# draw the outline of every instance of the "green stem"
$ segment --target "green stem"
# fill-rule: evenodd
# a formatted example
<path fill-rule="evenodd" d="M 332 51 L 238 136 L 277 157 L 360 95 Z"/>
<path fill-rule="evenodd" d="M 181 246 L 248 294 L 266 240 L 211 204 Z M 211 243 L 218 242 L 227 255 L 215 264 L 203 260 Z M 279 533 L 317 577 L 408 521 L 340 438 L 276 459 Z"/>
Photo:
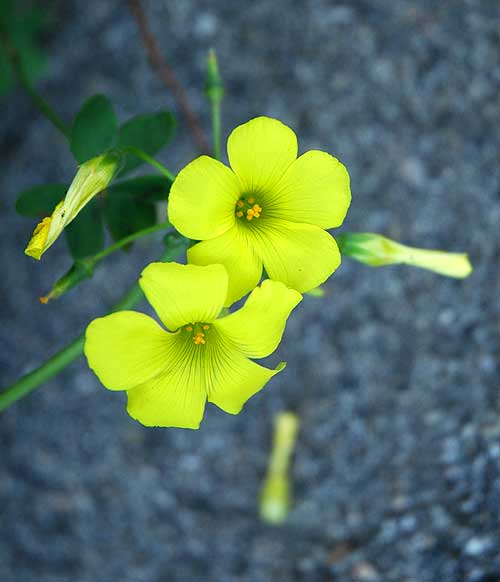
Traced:
<path fill-rule="evenodd" d="M 172 173 L 164 166 L 152 157 L 142 150 L 131 146 L 127 146 L 119 149 L 123 150 L 122 151 L 130 153 L 138 157 L 155 168 L 163 175 L 173 182 L 176 176 Z"/>
<path fill-rule="evenodd" d="M 42 365 L 30 373 L 24 376 L 10 387 L 0 393 L 0 411 L 4 410 L 17 401 L 32 392 L 42 383 L 48 380 L 54 376 L 76 359 L 83 352 L 84 338 L 84 334 L 81 335 Z"/>
<path fill-rule="evenodd" d="M 154 233 L 158 231 L 167 229 L 171 226 L 169 222 L 164 222 L 138 231 L 128 236 L 123 238 L 91 257 L 91 261 L 94 266 L 96 264 L 111 254 L 137 239 Z"/>
<path fill-rule="evenodd" d="M 211 106 L 212 129 L 213 137 L 213 145 L 214 155 L 217 160 L 221 160 L 221 104 L 224 94 L 224 87 L 220 76 L 216 54 L 214 49 L 210 49 L 208 53 L 206 65 L 207 67 L 207 73 L 205 89 L 205 94 Z"/>
<path fill-rule="evenodd" d="M 34 104 L 45 117 L 68 139 L 70 138 L 71 130 L 69 126 L 62 120 L 43 97 L 34 89 L 24 71 L 21 57 L 15 46 L 12 42 L 6 30 L 0 27 L 0 40 L 10 61 L 14 73 L 20 85 L 29 96 Z"/>
<path fill-rule="evenodd" d="M 221 157 L 221 118 L 220 114 L 221 106 L 220 100 L 212 100 L 211 106 L 212 116 L 213 141 L 214 153 L 215 158 L 220 161 Z"/>
<path fill-rule="evenodd" d="M 4 410 L 17 401 L 33 392 L 36 388 L 56 375 L 80 356 L 83 352 L 85 334 L 81 334 L 72 342 L 39 367 L 26 375 L 0 393 L 0 412 Z M 112 309 L 110 313 L 117 311 L 130 309 L 136 305 L 144 296 L 137 282 L 122 298 Z M 160 256 L 159 261 L 169 260 L 171 253 L 168 249 Z"/>

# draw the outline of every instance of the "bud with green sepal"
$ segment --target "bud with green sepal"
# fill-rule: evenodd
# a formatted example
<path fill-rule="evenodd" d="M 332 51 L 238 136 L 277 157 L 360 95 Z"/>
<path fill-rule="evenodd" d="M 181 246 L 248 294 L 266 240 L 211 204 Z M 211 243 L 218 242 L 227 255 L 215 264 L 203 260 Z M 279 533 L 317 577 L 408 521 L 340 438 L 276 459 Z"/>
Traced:
<path fill-rule="evenodd" d="M 117 172 L 122 156 L 116 152 L 110 152 L 101 156 L 95 157 L 81 165 L 65 197 L 55 208 L 51 216 L 45 218 L 38 224 L 26 249 L 25 254 L 39 260 L 43 254 L 57 239 L 64 229 L 95 196 L 107 187 Z"/>
<path fill-rule="evenodd" d="M 343 254 L 370 266 L 376 267 L 394 264 L 404 264 L 430 270 L 445 276 L 456 278 L 464 278 L 469 276 L 473 270 L 467 255 L 462 253 L 452 253 L 436 250 L 431 250 L 412 247 L 401 244 L 376 233 L 345 233 L 337 236 L 337 241 Z"/>

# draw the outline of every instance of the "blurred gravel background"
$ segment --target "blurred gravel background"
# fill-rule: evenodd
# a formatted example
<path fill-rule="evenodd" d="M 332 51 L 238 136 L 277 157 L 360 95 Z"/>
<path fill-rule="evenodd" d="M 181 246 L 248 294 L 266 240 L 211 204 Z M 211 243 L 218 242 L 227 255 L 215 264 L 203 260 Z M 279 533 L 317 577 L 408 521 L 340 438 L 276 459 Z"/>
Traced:
<path fill-rule="evenodd" d="M 307 298 L 292 319 L 278 356 L 290 366 L 236 418 L 209 406 L 200 431 L 145 429 L 127 417 L 121 395 L 104 390 L 82 360 L 0 417 L 0 581 L 5 582 L 99 582 L 270 581 L 491 582 L 500 581 L 500 277 L 499 273 L 500 5 L 492 0 L 362 0 L 340 3 L 325 0 L 232 2 L 147 0 L 144 4 L 160 43 L 188 88 L 196 109 L 209 121 L 202 93 L 206 48 L 216 46 L 228 94 L 224 107 L 225 131 L 259 113 L 278 117 L 297 131 L 302 151 L 314 147 L 330 151 L 346 164 L 352 177 L 353 203 L 345 228 L 378 231 L 409 244 L 470 252 L 476 270 L 463 283 L 405 267 L 374 270 L 346 261 L 328 285 L 326 299 Z M 56 244 L 40 265 L 22 254 L 34 223 L 14 214 L 15 195 L 28 185 L 70 179 L 75 171 L 65 143 L 19 91 L 1 105 L 0 362 L 2 387 L 37 365 L 80 332 L 91 318 L 104 312 L 158 252 L 153 240 L 139 245 L 130 256 L 116 256 L 90 281 L 59 301 L 42 307 L 37 300 L 70 265 L 62 244 Z M 113 100 L 122 120 L 136 113 L 176 105 L 150 69 L 125 2 L 60 0 L 55 5 L 56 26 L 48 43 L 53 65 L 40 88 L 67 120 L 90 93 L 104 92 Z M 256 500 L 269 453 L 273 413 L 301 400 L 302 424 L 293 467 L 295 506 L 283 528 L 266 527 L 257 519 Z M 187 134 L 182 133 L 160 158 L 176 171 L 196 154 Z"/>

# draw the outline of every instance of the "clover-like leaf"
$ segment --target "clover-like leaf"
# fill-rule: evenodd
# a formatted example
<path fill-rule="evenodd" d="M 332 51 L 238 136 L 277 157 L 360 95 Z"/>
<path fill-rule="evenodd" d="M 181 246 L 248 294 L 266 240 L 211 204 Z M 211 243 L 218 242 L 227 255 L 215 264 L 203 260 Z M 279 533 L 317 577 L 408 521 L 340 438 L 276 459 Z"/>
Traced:
<path fill-rule="evenodd" d="M 143 202 L 158 202 L 167 200 L 172 182 L 166 177 L 158 175 L 144 175 L 135 178 L 119 181 L 110 186 L 107 191 L 109 196 L 131 196 L 136 197 Z"/>
<path fill-rule="evenodd" d="M 33 187 L 25 190 L 20 193 L 16 202 L 16 210 L 21 216 L 33 217 L 37 218 L 41 216 L 50 215 L 59 201 L 64 198 L 68 188 L 68 184 L 46 184 Z"/>
<path fill-rule="evenodd" d="M 110 148 L 115 145 L 117 138 L 117 120 L 111 102 L 103 95 L 98 94 L 91 97 L 85 102 L 75 118 L 72 126 L 70 143 L 72 152 L 78 163 L 82 163 L 90 159 L 103 153 Z"/>
<path fill-rule="evenodd" d="M 104 232 L 99 205 L 97 200 L 92 200 L 65 229 L 65 233 L 68 246 L 72 256 L 76 260 L 80 260 L 95 254 L 103 249 L 104 245 Z"/>
<path fill-rule="evenodd" d="M 140 230 L 153 226 L 156 222 L 156 210 L 154 204 L 143 201 L 125 191 L 115 191 L 110 196 L 109 191 L 106 198 L 104 208 L 104 218 L 111 234 L 114 240 L 120 240 Z M 124 249 L 129 249 L 131 245 L 127 245 Z"/>
<path fill-rule="evenodd" d="M 154 155 L 164 147 L 172 138 L 176 125 L 174 116 L 169 111 L 160 111 L 160 112 L 149 114 L 141 114 L 132 118 L 122 125 L 119 130 L 118 147 L 135 147 L 145 152 L 150 155 Z M 128 155 L 122 172 L 125 174 L 145 162 L 133 155 Z"/>

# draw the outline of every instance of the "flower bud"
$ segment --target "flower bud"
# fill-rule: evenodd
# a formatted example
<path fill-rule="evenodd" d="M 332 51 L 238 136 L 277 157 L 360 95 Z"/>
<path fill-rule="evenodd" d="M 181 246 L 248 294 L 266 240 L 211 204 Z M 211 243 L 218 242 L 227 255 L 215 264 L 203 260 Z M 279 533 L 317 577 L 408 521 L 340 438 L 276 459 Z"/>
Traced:
<path fill-rule="evenodd" d="M 207 63 L 207 73 L 205 89 L 205 93 L 210 102 L 218 102 L 222 101 L 224 94 L 224 89 L 219 72 L 217 58 L 214 49 L 210 49 L 208 54 Z"/>
<path fill-rule="evenodd" d="M 422 249 L 406 246 L 374 233 L 346 233 L 336 237 L 343 254 L 368 265 L 376 267 L 393 264 L 405 264 L 430 270 L 449 277 L 464 278 L 470 275 L 472 271 L 472 267 L 468 258 L 467 254 L 442 252 L 444 251 Z"/>
<path fill-rule="evenodd" d="M 38 224 L 26 249 L 25 254 L 39 260 L 44 252 L 54 243 L 64 229 L 78 214 L 91 199 L 107 187 L 118 169 L 121 157 L 119 153 L 111 152 L 100 156 L 96 157 L 82 164 L 73 180 L 65 197 L 55 208 L 51 216 L 45 218 Z"/>
<path fill-rule="evenodd" d="M 95 263 L 90 257 L 89 259 L 83 259 L 75 263 L 55 284 L 51 291 L 46 295 L 39 298 L 41 304 L 46 304 L 51 300 L 55 299 L 66 293 L 77 285 L 83 280 L 92 276 Z"/>
<path fill-rule="evenodd" d="M 262 520 L 271 524 L 277 525 L 285 521 L 290 507 L 291 499 L 291 486 L 288 473 L 290 461 L 297 435 L 299 422 L 297 415 L 290 412 L 282 412 L 276 416 L 275 421 L 273 447 L 270 458 L 267 474 L 262 487 L 260 498 L 260 515 Z"/>

